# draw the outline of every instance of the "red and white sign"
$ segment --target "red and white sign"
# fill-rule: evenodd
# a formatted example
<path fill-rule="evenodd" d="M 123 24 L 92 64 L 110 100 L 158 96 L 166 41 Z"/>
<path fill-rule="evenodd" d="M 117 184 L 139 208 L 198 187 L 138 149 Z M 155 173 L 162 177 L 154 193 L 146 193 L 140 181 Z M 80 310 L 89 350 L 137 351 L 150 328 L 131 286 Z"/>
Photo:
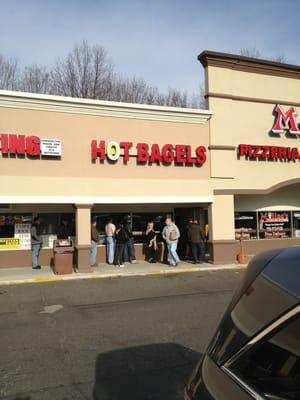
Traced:
<path fill-rule="evenodd" d="M 272 128 L 272 132 L 278 134 L 282 134 L 286 132 L 288 132 L 292 135 L 300 135 L 300 130 L 296 120 L 297 113 L 295 107 L 288 108 L 290 109 L 286 111 L 285 112 L 281 105 L 277 104 L 274 109 L 274 113 L 276 114 L 274 124 Z"/>
<path fill-rule="evenodd" d="M 187 165 L 185 166 L 192 165 L 202 166 L 206 161 L 206 146 L 198 146 L 193 150 L 190 145 L 176 144 L 177 145 L 169 144 L 162 145 L 154 144 L 150 145 L 146 143 L 138 143 L 134 146 L 132 142 L 119 142 L 111 141 L 107 143 L 103 140 L 98 141 L 92 139 L 91 146 L 91 153 L 92 161 L 94 162 L 99 159 L 102 162 L 106 160 L 117 161 L 121 156 L 126 163 L 130 157 L 135 157 L 138 164 L 166 164 Z"/>
<path fill-rule="evenodd" d="M 244 157 L 251 160 L 255 159 L 275 161 L 293 161 L 300 160 L 300 152 L 297 147 L 250 144 L 240 144 L 238 148 L 238 154 L 240 158 Z M 272 133 L 279 134 L 288 133 L 291 135 L 300 135 L 300 130 L 296 119 L 297 113 L 295 107 L 290 107 L 286 112 L 281 105 L 277 104 L 274 109 L 275 117 L 275 121 L 271 130 Z"/>
<path fill-rule="evenodd" d="M 0 136 L 0 149 L 2 154 L 7 155 L 26 155 L 34 157 L 44 156 L 48 156 L 57 157 L 61 156 L 62 148 L 61 140 L 57 139 L 41 139 L 37 136 L 30 135 L 30 136 L 21 135 L 13 134 L 8 134 L 2 133 Z"/>

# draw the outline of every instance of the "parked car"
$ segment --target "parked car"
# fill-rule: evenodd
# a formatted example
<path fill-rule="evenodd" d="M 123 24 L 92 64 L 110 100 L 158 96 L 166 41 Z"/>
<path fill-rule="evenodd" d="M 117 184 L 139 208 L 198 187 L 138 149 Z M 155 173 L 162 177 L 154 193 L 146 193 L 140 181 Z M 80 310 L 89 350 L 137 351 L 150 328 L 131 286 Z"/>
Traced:
<path fill-rule="evenodd" d="M 245 400 L 249 399 L 290 400 L 300 399 L 300 247 L 293 247 L 286 249 L 277 249 L 263 253 L 253 258 L 249 264 L 245 276 L 233 298 L 206 352 L 195 369 L 185 389 L 185 400 Z"/>

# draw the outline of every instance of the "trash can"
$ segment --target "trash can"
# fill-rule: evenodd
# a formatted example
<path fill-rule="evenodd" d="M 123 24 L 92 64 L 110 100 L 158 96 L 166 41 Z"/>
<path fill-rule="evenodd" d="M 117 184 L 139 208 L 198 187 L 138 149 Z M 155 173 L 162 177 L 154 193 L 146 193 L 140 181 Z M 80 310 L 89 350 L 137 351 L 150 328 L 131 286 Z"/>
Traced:
<path fill-rule="evenodd" d="M 62 239 L 60 240 L 55 240 L 53 245 L 54 259 L 54 264 L 53 269 L 55 274 L 72 274 L 73 270 L 73 256 L 74 250 L 73 241 L 70 239 Z"/>

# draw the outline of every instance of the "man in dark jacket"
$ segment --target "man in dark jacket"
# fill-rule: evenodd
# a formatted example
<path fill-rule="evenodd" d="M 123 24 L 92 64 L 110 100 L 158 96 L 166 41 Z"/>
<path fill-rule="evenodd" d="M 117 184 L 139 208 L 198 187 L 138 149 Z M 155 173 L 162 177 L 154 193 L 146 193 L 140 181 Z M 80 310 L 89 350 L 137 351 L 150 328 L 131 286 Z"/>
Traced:
<path fill-rule="evenodd" d="M 201 264 L 203 261 L 203 247 L 205 238 L 200 225 L 196 219 L 190 226 L 189 233 L 189 238 L 191 243 L 192 249 L 193 260 L 194 264 L 199 263 Z"/>
<path fill-rule="evenodd" d="M 116 229 L 115 236 L 116 243 L 114 259 L 114 265 L 119 267 L 122 268 L 124 267 L 124 250 L 125 246 L 128 241 L 129 238 L 127 232 L 122 224 L 119 224 Z"/>
<path fill-rule="evenodd" d="M 68 221 L 66 218 L 62 218 L 61 223 L 61 224 L 58 229 L 57 234 L 57 238 L 60 239 L 68 239 L 71 235 L 71 231 L 69 226 Z"/>
<path fill-rule="evenodd" d="M 38 270 L 36 269 L 41 269 L 41 266 L 39 264 L 39 255 L 41 248 L 42 244 L 42 240 L 41 236 L 39 236 L 38 228 L 40 224 L 40 220 L 39 217 L 35 217 L 33 223 L 31 227 L 31 237 L 32 257 L 32 268 Z"/>
<path fill-rule="evenodd" d="M 127 216 L 124 221 L 124 223 L 123 227 L 128 238 L 128 239 L 125 244 L 124 249 L 124 261 L 132 263 L 136 263 L 135 249 L 134 242 L 132 227 L 132 222 L 130 216 Z"/>

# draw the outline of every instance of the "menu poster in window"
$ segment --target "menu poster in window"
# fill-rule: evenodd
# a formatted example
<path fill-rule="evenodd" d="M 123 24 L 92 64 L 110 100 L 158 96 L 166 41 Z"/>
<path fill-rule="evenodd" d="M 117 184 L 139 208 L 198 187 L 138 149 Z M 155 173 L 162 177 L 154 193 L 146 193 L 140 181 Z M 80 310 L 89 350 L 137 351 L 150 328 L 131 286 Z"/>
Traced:
<path fill-rule="evenodd" d="M 286 211 L 280 211 L 272 212 L 266 211 L 268 212 L 259 212 L 259 232 L 260 238 L 264 239 L 281 238 L 286 238 L 291 237 L 291 213 Z"/>
<path fill-rule="evenodd" d="M 20 245 L 20 249 L 25 250 L 30 250 L 31 248 L 31 234 L 30 232 L 31 228 L 31 224 L 15 224 L 15 232 L 14 237 L 19 239 Z"/>
<path fill-rule="evenodd" d="M 235 236 L 236 240 L 243 239 L 247 240 L 250 239 L 257 239 L 257 221 L 256 212 L 235 212 Z"/>
<path fill-rule="evenodd" d="M 298 238 L 300 238 L 300 212 L 295 212 L 293 213 L 294 229 L 294 236 Z"/>

